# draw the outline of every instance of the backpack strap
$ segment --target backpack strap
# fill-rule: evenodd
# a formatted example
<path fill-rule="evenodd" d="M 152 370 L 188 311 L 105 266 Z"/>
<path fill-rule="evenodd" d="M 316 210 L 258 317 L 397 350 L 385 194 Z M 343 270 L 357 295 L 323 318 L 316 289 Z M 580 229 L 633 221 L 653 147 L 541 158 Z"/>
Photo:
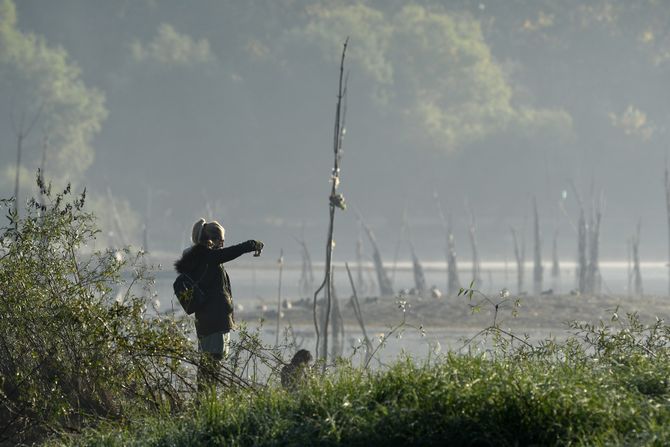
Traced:
<path fill-rule="evenodd" d="M 198 287 L 199 290 L 200 288 L 198 285 L 200 282 L 204 277 L 207 272 L 208 268 L 208 264 L 205 264 L 205 270 L 197 281 L 194 281 L 188 274 L 184 273 L 184 276 L 188 278 L 192 283 L 194 288 L 197 287 Z M 201 292 L 202 294 L 202 290 L 200 290 Z"/>

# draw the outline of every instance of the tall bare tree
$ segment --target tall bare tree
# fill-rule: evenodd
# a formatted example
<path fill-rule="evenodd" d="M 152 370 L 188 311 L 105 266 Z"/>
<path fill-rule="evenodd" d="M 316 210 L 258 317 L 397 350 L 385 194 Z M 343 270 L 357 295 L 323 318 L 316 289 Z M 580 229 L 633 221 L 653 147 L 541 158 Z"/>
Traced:
<path fill-rule="evenodd" d="M 356 267 L 357 277 L 356 286 L 359 293 L 364 294 L 367 292 L 367 288 L 366 281 L 364 276 L 363 267 L 363 252 L 362 229 L 362 224 L 359 223 L 358 228 L 357 234 L 356 249 Z"/>
<path fill-rule="evenodd" d="M 343 353 L 345 333 L 344 328 L 344 322 L 340 308 L 339 301 L 334 282 L 334 267 L 331 275 L 333 279 L 331 282 L 332 289 L 331 293 L 332 299 L 332 309 L 331 330 L 333 338 L 331 349 L 331 358 L 341 357 Z"/>
<path fill-rule="evenodd" d="M 433 195 L 441 222 L 445 233 L 445 248 L 446 266 L 447 282 L 446 286 L 447 294 L 451 296 L 456 295 L 460 288 L 460 282 L 458 276 L 458 270 L 456 256 L 455 244 L 451 215 L 447 218 L 443 212 L 441 203 L 437 191 L 435 190 Z"/>
<path fill-rule="evenodd" d="M 627 239 L 626 243 L 627 253 L 627 288 L 628 296 L 632 298 L 633 292 L 633 286 L 632 288 L 633 280 L 633 274 L 632 251 L 632 237 Z"/>
<path fill-rule="evenodd" d="M 466 206 L 468 210 L 470 218 L 470 221 L 468 229 L 472 253 L 472 281 L 474 281 L 475 287 L 481 287 L 482 283 L 481 274 L 481 267 L 479 258 L 477 238 L 476 235 L 476 223 L 474 214 L 469 204 L 466 201 Z"/>
<path fill-rule="evenodd" d="M 577 288 L 580 294 L 584 294 L 587 289 L 587 252 L 588 229 L 585 214 L 584 204 L 583 203 L 581 197 L 573 183 L 571 181 L 571 186 L 577 200 L 579 208 L 579 216 L 577 224 L 577 264 L 576 268 Z"/>
<path fill-rule="evenodd" d="M 304 225 L 303 227 L 303 231 L 301 235 L 301 239 L 295 239 L 301 245 L 301 256 L 302 260 L 301 269 L 301 275 L 299 279 L 299 291 L 301 295 L 308 295 L 313 290 L 314 282 L 314 278 L 312 262 L 310 253 L 304 238 Z"/>
<path fill-rule="evenodd" d="M 534 234 L 534 260 L 533 283 L 533 291 L 536 296 L 540 295 L 542 291 L 543 275 L 543 269 L 541 253 L 541 243 L 539 217 L 536 198 L 533 197 Z"/>
<path fill-rule="evenodd" d="M 346 206 L 343 196 L 338 191 L 340 180 L 340 164 L 342 153 L 342 142 L 344 134 L 344 120 L 346 112 L 346 81 L 344 77 L 344 63 L 348 41 L 348 37 L 344 42 L 340 62 L 338 92 L 336 106 L 333 143 L 334 163 L 331 179 L 331 191 L 329 199 L 329 225 L 326 249 L 326 258 L 324 278 L 319 288 L 315 291 L 313 301 L 313 317 L 316 335 L 316 356 L 326 360 L 328 353 L 327 349 L 328 343 L 328 326 L 330 314 L 332 289 L 331 280 L 331 270 L 333 249 L 334 219 L 336 207 L 344 210 Z M 317 319 L 317 297 L 325 287 L 326 307 L 325 319 L 323 326 L 324 349 L 321 353 L 319 349 L 320 339 L 319 323 Z M 325 360 L 322 368 L 325 372 Z"/>
<path fill-rule="evenodd" d="M 410 239 L 409 241 L 413 264 L 413 270 L 415 286 L 415 290 L 419 296 L 424 296 L 427 289 L 424 271 L 421 263 L 416 254 L 413 244 Z"/>
<path fill-rule="evenodd" d="M 553 238 L 552 249 L 552 267 L 551 271 L 552 281 L 552 287 L 556 293 L 560 293 L 560 262 L 558 254 L 558 236 L 559 232 L 557 227 L 554 232 Z"/>
<path fill-rule="evenodd" d="M 593 210 L 590 218 L 590 222 L 588 234 L 588 244 L 589 254 L 587 267 L 586 282 L 585 287 L 588 294 L 599 294 L 602 282 L 599 266 L 599 254 L 600 228 L 602 216 L 603 201 L 602 194 L 600 198 L 593 206 Z"/>
<path fill-rule="evenodd" d="M 351 272 L 347 263 L 345 265 L 352 290 L 352 300 L 351 302 L 353 306 L 354 314 L 358 322 L 362 332 L 363 336 L 363 340 L 365 344 L 366 349 L 365 364 L 367 365 L 371 356 L 373 351 L 373 347 L 367 333 L 359 303 L 358 296 L 351 273 Z"/>
<path fill-rule="evenodd" d="M 405 204 L 401 218 L 401 225 L 396 246 L 394 251 L 394 255 L 391 276 L 391 280 L 392 284 L 395 284 L 395 278 L 397 268 L 397 264 L 400 248 L 404 239 L 408 236 L 408 225 L 407 208 L 407 204 Z"/>
<path fill-rule="evenodd" d="M 380 295 L 387 296 L 392 296 L 394 293 L 393 287 L 383 263 L 380 251 L 373 232 L 365 223 L 358 212 L 358 217 L 367 235 L 373 250 L 372 256 L 377 276 L 378 284 L 380 292 Z"/>
<path fill-rule="evenodd" d="M 641 223 L 642 222 L 638 221 L 636 233 L 631 240 L 632 255 L 633 261 L 633 271 L 634 293 L 636 296 L 641 297 L 643 296 L 643 288 L 641 272 L 640 266 L 639 249 L 640 235 L 641 227 Z"/>
<path fill-rule="evenodd" d="M 276 328 L 276 339 L 275 346 L 279 345 L 280 322 L 281 318 L 281 301 L 282 281 L 282 277 L 284 262 L 283 253 L 283 249 L 280 249 L 280 253 L 279 257 L 277 261 L 278 267 L 278 278 L 277 301 Z"/>
<path fill-rule="evenodd" d="M 517 235 L 517 231 L 513 228 L 510 228 L 511 232 L 513 241 L 514 252 L 517 268 L 517 293 L 520 294 L 524 291 L 524 280 L 525 258 L 525 242 L 522 237 L 520 245 Z"/>

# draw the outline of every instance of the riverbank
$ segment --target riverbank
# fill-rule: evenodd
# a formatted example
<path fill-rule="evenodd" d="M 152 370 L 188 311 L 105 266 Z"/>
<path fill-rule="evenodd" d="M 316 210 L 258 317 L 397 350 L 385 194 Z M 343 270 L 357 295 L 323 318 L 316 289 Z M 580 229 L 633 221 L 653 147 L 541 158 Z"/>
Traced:
<path fill-rule="evenodd" d="M 575 295 L 554 295 L 511 297 L 506 299 L 496 296 L 484 297 L 475 293 L 471 300 L 466 296 L 455 297 L 425 298 L 409 295 L 400 297 L 366 297 L 360 299 L 361 312 L 366 326 L 393 326 L 402 320 L 404 310 L 406 322 L 411 325 L 428 329 L 444 329 L 455 328 L 472 329 L 483 328 L 496 322 L 502 326 L 516 331 L 533 330 L 553 331 L 566 329 L 568 323 L 574 321 L 596 323 L 601 320 L 610 321 L 614 313 L 622 317 L 629 313 L 637 313 L 643 322 L 653 322 L 656 317 L 665 320 L 670 319 L 670 298 L 661 296 L 632 297 L 617 295 L 583 296 Z M 280 312 L 282 325 L 308 326 L 313 324 L 312 301 L 308 299 L 292 301 L 288 307 L 285 301 Z M 276 305 L 258 305 L 251 309 L 246 308 L 236 313 L 236 318 L 241 321 L 255 322 L 262 318 L 269 322 L 276 321 Z M 354 326 L 358 324 L 349 298 L 339 300 L 339 307 L 346 326 Z M 495 304 L 499 304 L 496 316 Z"/>

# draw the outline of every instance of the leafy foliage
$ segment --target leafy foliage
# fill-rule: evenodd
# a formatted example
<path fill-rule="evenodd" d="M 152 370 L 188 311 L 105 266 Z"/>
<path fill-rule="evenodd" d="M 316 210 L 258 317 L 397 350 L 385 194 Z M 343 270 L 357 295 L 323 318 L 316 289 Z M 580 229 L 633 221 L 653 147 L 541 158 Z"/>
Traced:
<path fill-rule="evenodd" d="M 530 133 L 542 130 L 566 137 L 571 126 L 570 116 L 559 110 L 547 110 L 513 105 L 512 90 L 501 67 L 494 59 L 485 41 L 479 22 L 470 15 L 446 12 L 440 8 L 431 8 L 411 2 L 395 12 L 389 13 L 368 5 L 342 5 L 316 4 L 307 8 L 309 22 L 298 34 L 327 48 L 324 54 L 334 54 L 334 44 L 344 35 L 351 35 L 355 44 L 352 50 L 352 59 L 373 82 L 375 99 L 382 106 L 391 106 L 405 116 L 417 130 L 417 136 L 426 136 L 430 144 L 444 150 L 453 150 L 507 131 Z"/>
<path fill-rule="evenodd" d="M 52 177 L 80 181 L 85 171 L 92 163 L 94 154 L 90 144 L 94 135 L 100 131 L 101 125 L 107 114 L 104 104 L 104 95 L 99 91 L 86 86 L 82 80 L 80 70 L 68 57 L 67 53 L 62 47 L 49 47 L 44 39 L 30 33 L 25 33 L 18 29 L 15 4 L 10 0 L 1 0 L 0 5 L 0 85 L 4 91 L 13 93 L 4 99 L 4 104 L 12 109 L 2 109 L 14 116 L 25 114 L 30 118 L 41 109 L 39 126 L 49 141 L 48 165 Z M 35 169 L 40 157 L 34 157 L 31 161 Z M 11 180 L 13 172 L 4 172 Z"/>
<path fill-rule="evenodd" d="M 9 222 L 0 232 L 0 416 L 0 441 L 28 441 L 47 432 L 81 427 L 91 417 L 121 417 L 132 407 L 146 409 L 180 405 L 181 394 L 189 388 L 189 373 L 183 361 L 194 358 L 186 326 L 178 319 L 149 315 L 146 294 L 136 295 L 134 290 L 151 287 L 141 254 L 127 262 L 130 252 L 92 251 L 87 244 L 93 242 L 97 233 L 92 216 L 84 210 L 85 193 L 73 198 L 69 185 L 62 191 L 55 194 L 39 180 L 44 205 L 36 200 L 29 201 L 25 216 L 20 217 L 11 209 L 8 213 Z M 127 270 L 133 272 L 128 282 L 122 277 Z M 2 207 L 9 207 L 11 201 L 1 200 Z"/>

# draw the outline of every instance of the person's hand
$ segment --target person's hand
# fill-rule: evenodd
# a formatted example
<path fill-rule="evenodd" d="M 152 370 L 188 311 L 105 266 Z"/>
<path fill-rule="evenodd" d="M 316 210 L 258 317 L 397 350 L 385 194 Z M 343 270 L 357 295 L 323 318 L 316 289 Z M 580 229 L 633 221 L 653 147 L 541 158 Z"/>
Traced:
<path fill-rule="evenodd" d="M 256 255 L 260 255 L 260 253 L 262 250 L 264 246 L 263 242 L 255 240 L 251 240 L 247 241 L 248 245 L 249 243 L 250 251 L 254 251 Z"/>

